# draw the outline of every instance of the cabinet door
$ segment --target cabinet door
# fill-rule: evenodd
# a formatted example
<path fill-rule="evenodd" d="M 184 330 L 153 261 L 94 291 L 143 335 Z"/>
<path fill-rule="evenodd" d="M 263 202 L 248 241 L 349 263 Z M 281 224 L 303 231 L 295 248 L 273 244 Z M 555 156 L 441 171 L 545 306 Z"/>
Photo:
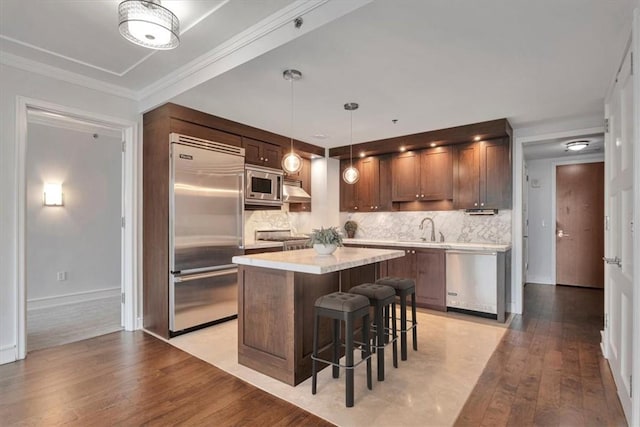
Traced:
<path fill-rule="evenodd" d="M 436 147 L 421 151 L 420 189 L 421 200 L 445 200 L 453 198 L 453 158 L 450 147 Z"/>
<path fill-rule="evenodd" d="M 511 207 L 511 179 L 512 175 L 511 168 L 510 148 L 508 140 L 481 141 L 480 162 L 481 162 L 480 173 L 480 207 L 498 209 Z"/>
<path fill-rule="evenodd" d="M 262 154 L 264 166 L 276 169 L 281 169 L 282 155 L 282 148 L 278 145 L 262 142 Z"/>
<path fill-rule="evenodd" d="M 377 211 L 379 208 L 379 192 L 380 188 L 379 175 L 379 158 L 372 156 L 359 160 L 356 166 L 360 173 L 360 179 L 355 185 L 356 203 L 360 211 Z"/>
<path fill-rule="evenodd" d="M 285 174 L 288 178 L 297 180 L 301 181 L 302 187 L 307 193 L 311 195 L 311 160 L 302 157 L 302 167 L 300 171 L 293 174 Z M 311 203 L 289 203 L 289 210 L 292 212 L 311 212 Z"/>
<path fill-rule="evenodd" d="M 420 158 L 418 154 L 414 152 L 408 152 L 394 155 L 392 162 L 392 201 L 396 202 L 409 201 L 414 201 L 419 199 L 419 186 L 420 164 Z"/>
<path fill-rule="evenodd" d="M 440 249 L 416 249 L 415 257 L 416 261 L 416 303 L 423 307 L 445 311 L 446 309 L 446 298 L 445 251 Z"/>
<path fill-rule="evenodd" d="M 393 207 L 392 202 L 392 174 L 391 170 L 392 166 L 392 155 L 381 155 L 383 156 L 378 156 L 379 160 L 379 211 L 392 211 Z"/>
<path fill-rule="evenodd" d="M 351 164 L 349 159 L 345 159 L 340 161 L 340 211 L 357 211 L 358 209 L 355 202 L 356 197 L 355 188 L 355 184 L 348 184 L 342 179 L 342 175 L 345 169 Z"/>
<path fill-rule="evenodd" d="M 471 143 L 458 146 L 456 152 L 456 158 L 457 162 L 454 180 L 454 206 L 456 209 L 479 208 L 479 192 L 480 170 L 479 148 L 477 143 Z"/>
<path fill-rule="evenodd" d="M 245 150 L 245 163 L 253 164 L 258 165 L 263 165 L 262 147 L 262 143 L 263 142 L 244 137 L 242 139 L 242 145 Z"/>
<path fill-rule="evenodd" d="M 387 261 L 386 270 L 386 276 L 389 276 L 416 279 L 415 258 L 416 250 L 411 248 L 405 248 L 389 247 L 385 249 L 404 250 L 406 255 L 403 257 L 391 259 Z"/>

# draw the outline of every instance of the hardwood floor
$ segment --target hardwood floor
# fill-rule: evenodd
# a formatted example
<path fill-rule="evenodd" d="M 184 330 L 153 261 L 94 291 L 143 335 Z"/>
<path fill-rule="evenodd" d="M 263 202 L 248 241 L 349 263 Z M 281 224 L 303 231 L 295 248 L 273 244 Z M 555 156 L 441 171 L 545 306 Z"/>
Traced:
<path fill-rule="evenodd" d="M 141 332 L 118 332 L 74 343 L 32 352 L 26 360 L 0 366 L 0 425 L 52 425 L 65 424 L 89 426 L 110 425 L 173 425 L 177 424 L 218 426 L 243 425 L 279 426 L 298 425 L 327 426 L 331 424 L 299 408 L 273 396 L 241 380 L 166 343 Z"/>
<path fill-rule="evenodd" d="M 516 317 L 489 361 L 470 396 L 457 419 L 455 426 L 527 426 L 531 425 L 548 426 L 557 425 L 580 426 L 624 426 L 626 423 L 608 364 L 601 354 L 599 332 L 603 326 L 603 311 L 604 297 L 603 290 L 529 284 L 525 288 L 525 301 L 524 314 Z"/>

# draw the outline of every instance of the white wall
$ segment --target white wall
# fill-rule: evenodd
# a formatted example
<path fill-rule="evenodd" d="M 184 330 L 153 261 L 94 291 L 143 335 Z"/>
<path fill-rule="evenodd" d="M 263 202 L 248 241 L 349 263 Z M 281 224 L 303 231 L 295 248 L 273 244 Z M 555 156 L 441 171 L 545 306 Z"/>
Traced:
<path fill-rule="evenodd" d="M 555 193 L 553 188 L 556 165 L 560 164 L 596 161 L 604 161 L 604 155 L 583 155 L 549 159 L 527 161 L 529 177 L 528 188 L 529 226 L 529 267 L 526 277 L 526 281 L 531 283 L 556 284 L 555 273 L 554 245 L 555 239 L 555 215 L 554 211 L 555 205 L 553 198 Z"/>
<path fill-rule="evenodd" d="M 121 280 L 121 205 L 122 163 L 121 138 L 109 135 L 95 129 L 99 138 L 94 138 L 92 133 L 39 124 L 29 123 L 27 135 L 26 166 L 26 275 L 28 309 L 103 296 L 120 294 Z M 47 207 L 42 204 L 44 182 L 63 183 L 64 207 Z M 57 281 L 57 272 L 66 272 L 66 280 Z"/>
<path fill-rule="evenodd" d="M 0 286 L 0 363 L 10 362 L 15 359 L 17 328 L 16 322 L 17 310 L 17 256 L 18 248 L 16 231 L 18 227 L 17 211 L 18 181 L 16 165 L 17 156 L 16 133 L 16 96 L 23 96 L 93 113 L 105 115 L 135 122 L 140 120 L 135 101 L 116 96 L 112 96 L 105 93 L 0 64 L 0 235 L 0 270 L 3 276 Z"/>

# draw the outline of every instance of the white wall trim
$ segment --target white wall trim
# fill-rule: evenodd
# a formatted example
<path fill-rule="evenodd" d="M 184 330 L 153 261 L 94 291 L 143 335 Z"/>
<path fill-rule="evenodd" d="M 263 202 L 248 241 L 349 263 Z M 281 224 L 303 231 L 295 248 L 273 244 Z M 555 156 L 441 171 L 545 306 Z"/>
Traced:
<path fill-rule="evenodd" d="M 129 148 L 125 153 L 123 173 L 123 210 L 127 227 L 123 230 L 122 249 L 123 258 L 122 271 L 122 290 L 125 294 L 125 302 L 123 306 L 125 330 L 134 330 L 137 313 L 138 288 L 137 267 L 139 239 L 137 218 L 139 177 L 140 170 L 138 156 L 141 144 L 139 123 L 122 119 L 21 96 L 16 96 L 16 151 L 15 158 L 16 170 L 15 181 L 18 187 L 15 200 L 17 225 L 14 236 L 17 244 L 17 255 L 14 269 L 16 280 L 15 284 L 16 306 L 16 358 L 23 359 L 26 355 L 26 254 L 25 250 L 26 238 L 26 158 L 28 111 L 33 108 L 97 124 L 121 129 L 123 139 Z"/>
<path fill-rule="evenodd" d="M 16 361 L 16 347 L 12 345 L 10 345 L 6 346 L 0 347 L 0 366 L 1 364 L 10 363 Z"/>
<path fill-rule="evenodd" d="M 640 266 L 640 241 L 638 237 L 640 226 L 640 196 L 638 196 L 640 189 L 640 72 L 639 60 L 640 52 L 640 0 L 637 0 L 637 7 L 634 11 L 632 30 L 632 45 L 634 73 L 632 78 L 634 86 L 633 104 L 634 114 L 636 118 L 634 129 L 634 147 L 633 151 L 634 159 L 634 221 L 636 234 L 633 245 L 634 261 L 634 266 Z M 632 386 L 634 393 L 631 399 L 632 409 L 632 416 L 629 425 L 640 426 L 640 339 L 634 339 L 632 351 L 634 356 L 632 362 L 632 373 L 633 377 Z M 640 269 L 635 269 L 633 280 L 633 287 L 634 291 L 632 304 L 633 316 L 633 336 L 637 338 L 640 334 Z"/>
<path fill-rule="evenodd" d="M 9 66 L 63 81 L 73 84 L 96 90 L 112 95 L 130 99 L 137 100 L 136 92 L 121 86 L 109 83 L 80 74 L 19 56 L 4 51 L 0 57 L 0 63 Z"/>
<path fill-rule="evenodd" d="M 102 299 L 107 298 L 120 297 L 122 291 L 120 287 L 112 287 L 114 288 L 109 288 L 86 291 L 77 292 L 66 294 L 37 298 L 27 299 L 27 311 L 59 306 Z"/>
<path fill-rule="evenodd" d="M 547 285 L 551 285 L 555 286 L 555 281 L 554 279 L 553 281 L 551 277 L 539 276 L 534 276 L 536 275 L 527 277 L 526 281 L 527 283 L 531 283 Z"/>

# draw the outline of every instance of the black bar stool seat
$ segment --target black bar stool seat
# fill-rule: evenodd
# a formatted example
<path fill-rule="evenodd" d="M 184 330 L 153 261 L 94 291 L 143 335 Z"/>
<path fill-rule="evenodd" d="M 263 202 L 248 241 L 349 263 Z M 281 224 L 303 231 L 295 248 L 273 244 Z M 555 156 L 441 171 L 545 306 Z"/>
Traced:
<path fill-rule="evenodd" d="M 384 349 L 388 332 L 386 326 L 390 318 L 393 320 L 392 334 L 393 352 L 393 364 L 397 369 L 397 342 L 396 313 L 395 302 L 396 292 L 394 288 L 379 284 L 365 283 L 352 287 L 348 292 L 365 296 L 369 299 L 370 305 L 374 307 L 375 344 L 374 349 L 377 355 L 378 380 L 383 382 L 385 374 L 384 370 L 385 358 Z M 390 305 L 392 309 L 391 316 L 389 310 Z"/>
<path fill-rule="evenodd" d="M 400 327 L 401 357 L 402 360 L 407 360 L 407 331 L 412 330 L 413 349 L 417 352 L 417 333 L 415 283 L 414 279 L 395 277 L 385 277 L 380 279 L 376 280 L 376 284 L 386 285 L 395 289 L 396 296 L 400 297 L 400 317 L 401 323 Z M 407 307 L 407 297 L 411 295 L 411 309 L 412 313 L 411 326 L 407 328 L 407 317 L 406 313 Z"/>
<path fill-rule="evenodd" d="M 332 365 L 334 378 L 339 378 L 339 368 L 343 367 L 346 371 L 346 406 L 351 408 L 354 404 L 354 368 L 366 360 L 367 378 L 367 389 L 372 390 L 371 365 L 371 352 L 369 340 L 369 299 L 364 296 L 349 293 L 335 292 L 318 298 L 314 305 L 314 330 L 312 364 L 312 394 L 316 395 L 317 383 L 317 365 L 318 361 Z M 331 345 L 333 349 L 333 360 L 329 361 L 318 358 L 318 352 L 324 349 L 318 349 L 319 329 L 319 320 L 321 316 L 333 319 L 333 339 Z M 362 349 L 363 359 L 354 365 L 354 341 L 355 321 L 361 318 L 363 319 L 362 334 L 363 338 Z M 340 321 L 345 321 L 345 365 L 339 365 L 340 347 Z"/>

